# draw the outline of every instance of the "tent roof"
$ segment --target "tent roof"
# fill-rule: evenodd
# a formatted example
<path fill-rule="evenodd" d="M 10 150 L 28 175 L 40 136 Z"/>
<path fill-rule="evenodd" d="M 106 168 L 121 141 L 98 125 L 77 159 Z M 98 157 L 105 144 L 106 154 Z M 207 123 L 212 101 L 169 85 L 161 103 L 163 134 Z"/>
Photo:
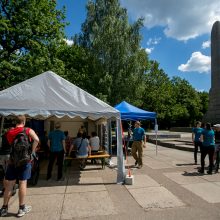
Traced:
<path fill-rule="evenodd" d="M 82 118 L 90 118 L 94 120 L 101 118 L 112 118 L 110 117 L 120 118 L 120 113 L 114 108 L 90 94 L 83 90 L 61 77 L 51 71 L 47 71 L 35 77 L 29 79 L 11 87 L 7 89 L 0 91 L 0 115 L 6 116 L 13 115 L 25 114 L 31 117 L 40 118 L 47 118 L 51 116 L 62 117 L 67 116 L 72 118 L 76 116 L 80 116 Z"/>
<path fill-rule="evenodd" d="M 154 120 L 156 118 L 156 114 L 155 112 L 151 112 L 143 110 L 134 106 L 130 104 L 125 101 L 124 101 L 114 107 L 121 112 L 121 119 L 124 120 L 148 120 L 146 119 Z"/>

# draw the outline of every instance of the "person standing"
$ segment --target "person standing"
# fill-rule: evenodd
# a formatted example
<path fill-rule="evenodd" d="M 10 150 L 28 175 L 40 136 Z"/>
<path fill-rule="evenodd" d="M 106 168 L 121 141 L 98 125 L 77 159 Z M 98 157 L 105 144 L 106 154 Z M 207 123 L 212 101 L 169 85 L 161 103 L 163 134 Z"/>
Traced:
<path fill-rule="evenodd" d="M 7 215 L 8 211 L 8 205 L 11 195 L 11 190 L 15 184 L 17 179 L 19 180 L 19 207 L 17 217 L 22 217 L 27 213 L 31 211 L 31 206 L 25 204 L 25 197 L 27 189 L 27 181 L 31 176 L 31 153 L 35 155 L 35 150 L 39 142 L 39 138 L 33 130 L 29 128 L 25 128 L 26 118 L 23 114 L 16 117 L 16 127 L 9 130 L 6 135 L 8 141 L 12 146 L 12 152 L 10 155 L 10 159 L 7 168 L 5 176 L 6 184 L 4 194 L 3 205 L 0 211 L 0 216 L 2 217 Z M 27 142 L 29 142 L 30 151 L 30 155 L 25 155 L 30 158 L 25 163 L 21 163 L 19 167 L 15 158 L 19 158 L 15 154 L 16 141 L 18 141 L 18 138 L 21 134 L 25 138 L 27 138 Z M 31 146 L 30 142 L 33 141 L 32 146 Z"/>
<path fill-rule="evenodd" d="M 64 153 L 66 153 L 65 142 L 65 136 L 64 132 L 60 130 L 61 125 L 60 122 L 56 122 L 55 125 L 55 130 L 49 133 L 48 140 L 48 145 L 50 153 L 49 158 L 49 162 L 47 172 L 47 180 L 50 180 L 52 175 L 52 171 L 55 160 L 57 158 L 58 171 L 57 180 L 58 181 L 62 180 L 63 175 L 62 171 L 63 169 Z"/>
<path fill-rule="evenodd" d="M 192 130 L 192 140 L 194 144 L 194 161 L 196 165 L 197 163 L 197 157 L 198 149 L 200 146 L 200 153 L 201 151 L 201 145 L 202 143 L 200 139 L 203 129 L 201 127 L 201 123 L 202 122 L 198 121 L 197 120 L 196 125 Z"/>
<path fill-rule="evenodd" d="M 132 155 L 135 160 L 135 166 L 139 165 L 138 166 L 139 169 L 142 168 L 143 164 L 142 160 L 143 154 L 143 147 L 145 147 L 146 143 L 146 138 L 144 129 L 140 126 L 140 122 L 138 121 L 135 122 L 135 127 L 133 131 L 133 136 L 132 151 Z M 143 142 L 144 140 L 144 144 Z M 138 156 L 137 154 L 138 152 Z"/>
<path fill-rule="evenodd" d="M 220 154 L 219 156 L 220 152 L 220 124 L 216 124 L 215 126 L 214 124 L 215 130 L 215 160 L 216 158 L 215 165 L 215 173 L 218 173 L 219 167 Z"/>
<path fill-rule="evenodd" d="M 207 174 L 212 174 L 214 156 L 215 148 L 215 134 L 211 127 L 211 125 L 210 123 L 206 123 L 205 129 L 202 132 L 202 138 L 203 142 L 202 144 L 203 148 L 201 154 L 201 168 L 199 169 L 199 173 L 204 173 L 205 159 L 205 158 L 208 153 L 209 157 L 209 171 L 208 169 Z"/>

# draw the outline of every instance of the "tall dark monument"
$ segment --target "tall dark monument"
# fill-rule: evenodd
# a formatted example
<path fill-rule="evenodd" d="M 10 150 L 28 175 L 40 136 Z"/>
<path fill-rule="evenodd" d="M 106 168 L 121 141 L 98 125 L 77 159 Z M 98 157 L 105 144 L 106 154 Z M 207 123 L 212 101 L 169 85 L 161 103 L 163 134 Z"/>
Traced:
<path fill-rule="evenodd" d="M 214 123 L 220 123 L 220 21 L 216 21 L 213 25 L 211 33 L 211 88 L 209 92 L 209 103 L 208 110 L 204 117 L 204 121 Z"/>

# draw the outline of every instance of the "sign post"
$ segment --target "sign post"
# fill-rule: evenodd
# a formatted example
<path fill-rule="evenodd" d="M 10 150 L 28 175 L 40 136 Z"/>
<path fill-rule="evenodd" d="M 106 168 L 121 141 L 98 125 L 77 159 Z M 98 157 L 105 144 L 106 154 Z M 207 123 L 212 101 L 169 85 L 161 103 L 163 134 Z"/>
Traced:
<path fill-rule="evenodd" d="M 158 149 L 157 144 L 157 139 L 158 129 L 158 125 L 159 124 L 155 123 L 155 127 L 156 141 L 156 156 L 157 154 Z M 156 120 L 155 121 L 156 123 Z"/>

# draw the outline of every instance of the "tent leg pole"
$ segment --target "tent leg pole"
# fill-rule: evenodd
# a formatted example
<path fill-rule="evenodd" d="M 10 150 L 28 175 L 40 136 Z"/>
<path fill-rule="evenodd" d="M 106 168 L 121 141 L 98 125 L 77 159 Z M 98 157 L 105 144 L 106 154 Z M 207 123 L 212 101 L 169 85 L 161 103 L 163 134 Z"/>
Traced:
<path fill-rule="evenodd" d="M 117 183 L 120 184 L 124 184 L 125 178 L 125 170 L 124 159 L 122 145 L 122 135 L 121 124 L 121 120 L 119 119 L 117 119 L 117 169 L 118 167 L 117 176 Z"/>
<path fill-rule="evenodd" d="M 156 140 L 156 157 L 158 152 L 157 139 L 158 127 L 157 123 L 157 119 L 155 119 L 155 126 Z"/>
<path fill-rule="evenodd" d="M 2 135 L 3 128 L 4 122 L 4 116 L 2 116 L 1 121 L 0 131 L 0 135 Z"/>
<path fill-rule="evenodd" d="M 4 121 L 5 117 L 3 115 L 1 118 L 0 132 L 0 147 L 2 147 L 2 136 Z"/>

